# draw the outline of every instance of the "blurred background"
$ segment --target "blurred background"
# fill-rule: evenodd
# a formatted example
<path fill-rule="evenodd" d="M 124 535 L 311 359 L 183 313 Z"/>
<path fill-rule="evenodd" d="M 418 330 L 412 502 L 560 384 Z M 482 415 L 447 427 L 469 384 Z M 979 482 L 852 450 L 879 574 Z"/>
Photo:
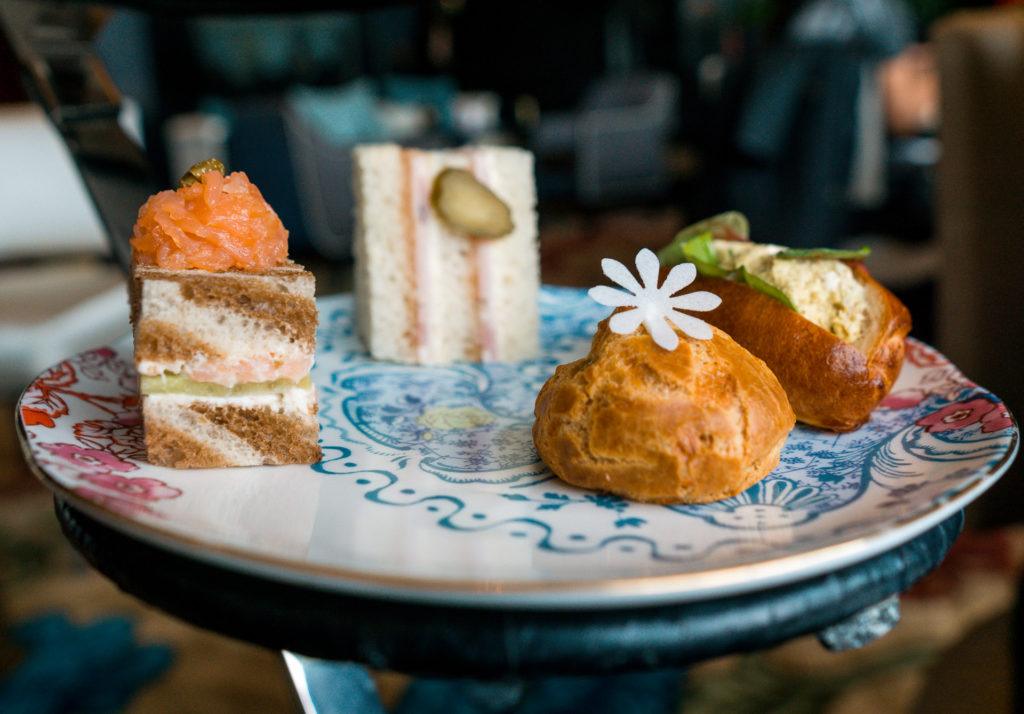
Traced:
<path fill-rule="evenodd" d="M 249 174 L 290 230 L 292 255 L 315 270 L 321 295 L 349 289 L 352 235 L 349 149 L 358 142 L 389 141 L 430 148 L 476 142 L 522 145 L 535 153 L 544 282 L 583 286 L 600 282 L 599 258 L 631 259 L 639 246 L 661 247 L 685 224 L 727 209 L 749 216 L 753 240 L 799 246 L 871 246 L 868 268 L 906 303 L 914 316 L 914 336 L 937 345 L 972 379 L 996 392 L 1016 414 L 1024 413 L 1024 382 L 1015 371 L 1022 351 L 1024 282 L 1014 271 L 1024 268 L 1024 5 L 954 0 L 607 0 L 588 2 L 442 0 L 418 3 L 358 3 L 359 10 L 244 15 L 171 14 L 73 3 L 53 6 L 62 23 L 78 23 L 89 42 L 84 54 L 123 97 L 119 120 L 171 186 L 190 163 L 213 155 Z M 137 604 L 87 568 L 60 538 L 49 499 L 22 462 L 12 417 L 18 392 L 43 368 L 76 351 L 106 343 L 128 332 L 125 290 L 101 221 L 62 139 L 25 87 L 12 39 L 0 34 L 0 540 L 0 711 L 289 711 L 296 706 L 278 656 L 194 629 Z M 1015 689 L 1014 618 L 1024 554 L 1019 466 L 968 512 L 969 529 L 943 567 L 905 599 L 903 621 L 891 635 L 859 652 L 827 655 L 813 640 L 799 640 L 774 651 L 709 663 L 688 673 L 681 711 L 1011 711 Z M 16 710 L 26 667 L 60 675 L 49 704 Z M 376 674 L 386 702 L 397 703 L 407 682 L 399 674 Z"/>

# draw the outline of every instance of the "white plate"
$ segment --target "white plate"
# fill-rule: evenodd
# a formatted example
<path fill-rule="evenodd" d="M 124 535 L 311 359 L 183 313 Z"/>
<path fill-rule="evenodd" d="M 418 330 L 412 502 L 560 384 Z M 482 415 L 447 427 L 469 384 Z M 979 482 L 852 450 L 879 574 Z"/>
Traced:
<path fill-rule="evenodd" d="M 562 485 L 538 461 L 530 437 L 534 396 L 557 364 L 585 355 L 596 323 L 606 312 L 577 290 L 546 288 L 542 295 L 543 357 L 511 365 L 460 364 L 439 369 L 371 362 L 354 334 L 351 296 L 322 298 L 315 380 L 319 394 L 324 460 L 317 465 L 180 471 L 145 463 L 129 347 L 105 348 L 75 356 L 42 374 L 25 393 L 19 405 L 30 459 L 48 487 L 108 525 L 154 544 L 242 571 L 343 592 L 428 602 L 482 606 L 594 608 L 687 601 L 750 591 L 810 577 L 870 557 L 914 537 L 965 506 L 998 479 L 1016 454 L 1019 431 L 1000 400 L 967 380 L 937 351 L 910 339 L 905 367 L 894 389 L 864 428 L 842 435 L 799 427 L 790 434 L 778 469 L 743 494 L 710 505 L 668 507 L 639 504 Z"/>

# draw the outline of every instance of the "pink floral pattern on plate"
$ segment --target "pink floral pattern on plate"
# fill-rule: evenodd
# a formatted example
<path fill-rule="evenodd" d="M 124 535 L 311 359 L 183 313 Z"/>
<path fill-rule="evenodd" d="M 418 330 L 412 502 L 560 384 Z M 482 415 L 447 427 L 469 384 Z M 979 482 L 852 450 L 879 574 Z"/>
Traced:
<path fill-rule="evenodd" d="M 152 503 L 181 496 L 183 491 L 155 478 L 130 476 L 146 458 L 134 368 L 111 348 L 104 347 L 77 355 L 44 372 L 24 392 L 18 409 L 36 462 L 46 470 L 62 476 L 61 482 L 82 498 L 123 515 L 145 514 L 159 517 L 160 513 L 151 507 Z M 75 442 L 61 440 L 72 437 Z"/>
<path fill-rule="evenodd" d="M 1007 409 L 1004 405 L 985 398 L 977 398 L 950 404 L 920 419 L 915 423 L 932 433 L 963 429 L 981 422 L 981 432 L 989 433 L 1001 430 L 1012 426 L 1012 420 Z"/>

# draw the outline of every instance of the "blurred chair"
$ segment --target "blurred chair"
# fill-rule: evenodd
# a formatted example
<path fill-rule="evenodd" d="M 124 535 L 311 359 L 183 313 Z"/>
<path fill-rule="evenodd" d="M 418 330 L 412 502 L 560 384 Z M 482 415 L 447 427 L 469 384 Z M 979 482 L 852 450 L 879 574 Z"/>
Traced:
<path fill-rule="evenodd" d="M 299 115 L 291 106 L 283 112 L 285 133 L 295 175 L 297 193 L 310 241 L 321 255 L 334 259 L 345 259 L 351 257 L 354 200 L 350 179 L 352 168 L 352 145 L 337 145 L 326 138 Z"/>
<path fill-rule="evenodd" d="M 939 347 L 970 377 L 1003 398 L 1019 419 L 1024 413 L 1024 385 L 1019 366 L 1024 349 L 1024 278 L 1019 273 L 1024 267 L 1024 10 L 1011 8 L 959 12 L 938 23 L 933 34 L 938 58 L 941 87 L 941 155 L 937 176 L 937 221 L 941 256 L 937 313 Z M 1020 499 L 987 499 L 992 508 L 1011 509 L 1020 520 Z M 1006 489 L 1016 480 L 1004 479 Z"/>
<path fill-rule="evenodd" d="M 576 188 L 578 198 L 586 204 L 595 204 L 660 195 L 668 189 L 670 178 L 666 158 L 668 143 L 674 128 L 679 96 L 679 81 L 669 75 L 655 74 L 651 75 L 632 75 L 601 79 L 589 90 L 577 117 L 575 134 Z"/>

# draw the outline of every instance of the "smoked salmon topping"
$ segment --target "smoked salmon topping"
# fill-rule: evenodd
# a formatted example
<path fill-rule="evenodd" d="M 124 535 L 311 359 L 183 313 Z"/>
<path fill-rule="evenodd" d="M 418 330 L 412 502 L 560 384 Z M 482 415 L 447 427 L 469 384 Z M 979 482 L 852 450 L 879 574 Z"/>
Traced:
<path fill-rule="evenodd" d="M 133 260 L 136 264 L 178 270 L 194 268 L 211 271 L 223 271 L 231 269 L 262 270 L 283 263 L 288 257 L 288 233 L 279 218 L 244 172 L 234 172 L 224 176 L 220 171 L 206 171 L 195 183 L 172 190 L 162 191 L 150 197 L 140 209 L 131 240 Z"/>

